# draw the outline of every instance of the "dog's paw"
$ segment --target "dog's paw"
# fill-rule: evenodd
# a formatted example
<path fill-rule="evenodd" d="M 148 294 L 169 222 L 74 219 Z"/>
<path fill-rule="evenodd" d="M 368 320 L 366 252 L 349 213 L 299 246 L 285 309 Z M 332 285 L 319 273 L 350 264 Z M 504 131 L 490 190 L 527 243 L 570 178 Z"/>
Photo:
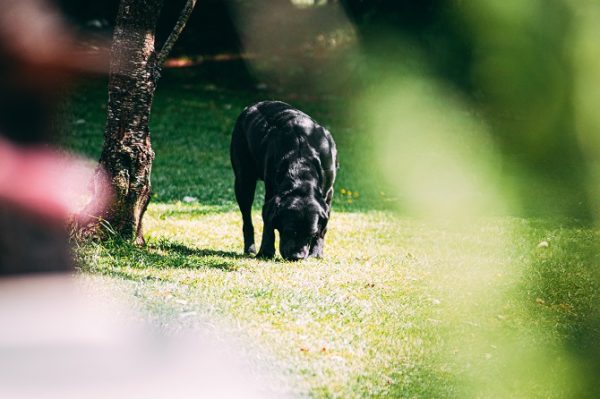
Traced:
<path fill-rule="evenodd" d="M 247 255 L 256 255 L 257 251 L 256 252 L 256 248 L 254 244 L 252 244 L 252 245 L 244 250 L 244 254 Z"/>
<path fill-rule="evenodd" d="M 323 242 L 322 240 L 317 242 L 311 246 L 310 251 L 308 257 L 311 258 L 315 258 L 319 259 L 323 257 Z"/>

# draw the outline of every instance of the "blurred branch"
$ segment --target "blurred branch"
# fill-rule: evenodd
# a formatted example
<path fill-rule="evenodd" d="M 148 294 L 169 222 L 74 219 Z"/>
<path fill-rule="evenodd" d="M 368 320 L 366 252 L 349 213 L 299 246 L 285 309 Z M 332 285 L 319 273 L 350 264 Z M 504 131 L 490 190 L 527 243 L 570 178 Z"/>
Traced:
<path fill-rule="evenodd" d="M 174 45 L 185 27 L 190 16 L 198 0 L 188 0 L 181 13 L 174 27 L 157 56 L 157 66 L 162 67 L 168 55 L 171 51 Z"/>

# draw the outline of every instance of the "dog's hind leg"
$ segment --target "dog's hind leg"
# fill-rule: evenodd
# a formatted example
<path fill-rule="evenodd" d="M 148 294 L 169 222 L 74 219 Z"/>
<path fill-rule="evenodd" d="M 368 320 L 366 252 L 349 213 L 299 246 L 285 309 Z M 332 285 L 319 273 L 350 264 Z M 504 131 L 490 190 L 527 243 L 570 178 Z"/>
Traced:
<path fill-rule="evenodd" d="M 236 172 L 235 183 L 235 193 L 239 208 L 242 214 L 243 224 L 244 250 L 244 254 L 256 254 L 256 249 L 254 239 L 254 229 L 252 221 L 251 213 L 256 187 L 256 178 L 253 176 L 244 176 L 240 172 L 239 176 Z"/>

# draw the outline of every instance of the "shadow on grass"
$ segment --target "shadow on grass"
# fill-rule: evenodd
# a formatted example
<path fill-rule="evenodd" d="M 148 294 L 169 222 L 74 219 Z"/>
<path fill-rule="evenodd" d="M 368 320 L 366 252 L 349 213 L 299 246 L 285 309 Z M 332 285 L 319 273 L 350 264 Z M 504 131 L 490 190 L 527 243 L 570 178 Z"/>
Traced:
<path fill-rule="evenodd" d="M 180 243 L 167 241 L 163 241 L 157 244 L 151 244 L 147 247 L 151 250 L 155 250 L 166 251 L 174 255 L 198 257 L 229 258 L 239 260 L 250 260 L 282 264 L 297 264 L 297 262 L 292 261 L 288 261 L 278 256 L 271 259 L 261 259 L 243 254 L 240 252 L 217 250 L 204 248 L 205 249 L 196 248 L 192 248 Z"/>
<path fill-rule="evenodd" d="M 162 241 L 156 244 L 150 244 L 147 249 L 165 251 L 172 255 L 200 257 L 214 257 L 238 259 L 247 259 L 248 257 L 240 253 L 229 251 L 217 250 L 205 248 L 192 248 L 180 243 L 168 241 Z"/>
<path fill-rule="evenodd" d="M 157 243 L 152 243 L 142 248 L 121 240 L 114 240 L 104 243 L 87 245 L 78 250 L 79 263 L 83 271 L 93 272 L 133 280 L 145 280 L 149 279 L 170 281 L 172 276 L 169 270 L 199 270 L 214 269 L 226 272 L 239 270 L 239 260 L 244 259 L 244 255 L 233 252 L 209 249 L 195 249 L 179 243 L 164 241 Z"/>

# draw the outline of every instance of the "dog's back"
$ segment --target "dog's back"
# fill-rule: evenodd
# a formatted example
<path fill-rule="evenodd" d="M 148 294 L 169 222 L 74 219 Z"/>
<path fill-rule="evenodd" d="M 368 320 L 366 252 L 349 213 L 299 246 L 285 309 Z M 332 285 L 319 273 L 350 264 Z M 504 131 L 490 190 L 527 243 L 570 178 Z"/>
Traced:
<path fill-rule="evenodd" d="M 337 161 L 335 144 L 329 132 L 306 114 L 283 102 L 277 101 L 263 101 L 248 107 L 241 113 L 237 120 L 232 139 L 232 151 L 236 151 L 255 167 L 258 178 L 264 180 L 265 168 L 270 167 L 264 162 L 289 159 L 291 153 L 299 153 L 293 157 L 299 156 L 318 159 L 324 171 L 335 170 Z M 236 147 L 245 147 L 243 150 Z"/>

